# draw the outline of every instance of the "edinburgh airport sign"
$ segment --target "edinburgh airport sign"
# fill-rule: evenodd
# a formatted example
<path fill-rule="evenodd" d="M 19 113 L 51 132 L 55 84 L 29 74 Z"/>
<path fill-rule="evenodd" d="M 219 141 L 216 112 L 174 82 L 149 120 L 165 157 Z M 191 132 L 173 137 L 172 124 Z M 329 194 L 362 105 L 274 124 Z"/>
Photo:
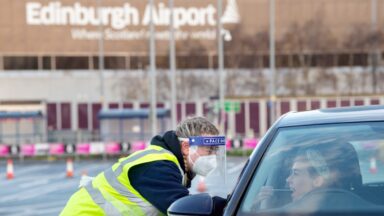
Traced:
<path fill-rule="evenodd" d="M 129 1 L 120 5 L 112 6 L 95 6 L 85 5 L 79 2 L 74 2 L 70 4 L 64 4 L 58 1 L 44 2 L 46 3 L 30 1 L 25 3 L 26 20 L 26 24 L 30 26 L 69 26 L 72 39 L 77 40 L 97 40 L 102 37 L 106 40 L 141 40 L 148 37 L 148 25 L 150 24 L 151 10 L 152 9 L 153 22 L 156 27 L 161 29 L 156 33 L 157 40 L 168 40 L 169 36 L 168 28 L 170 24 L 171 10 L 167 7 L 166 2 L 156 2 L 152 8 L 149 4 L 145 4 L 142 10 Z M 193 6 L 175 6 L 173 20 L 176 40 L 196 39 L 203 40 L 214 40 L 216 37 L 216 20 L 217 14 L 216 7 L 211 3 L 207 2 L 205 5 Z M 229 0 L 222 18 L 223 23 L 239 23 L 240 19 L 237 7 L 236 0 Z"/>

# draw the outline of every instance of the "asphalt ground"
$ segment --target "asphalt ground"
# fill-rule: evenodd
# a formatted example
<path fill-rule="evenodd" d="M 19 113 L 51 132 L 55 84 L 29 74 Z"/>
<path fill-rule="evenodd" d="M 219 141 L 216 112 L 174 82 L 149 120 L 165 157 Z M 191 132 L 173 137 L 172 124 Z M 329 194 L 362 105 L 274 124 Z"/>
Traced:
<path fill-rule="evenodd" d="M 2 159 L 0 163 L 0 215 L 15 216 L 39 216 L 58 215 L 65 205 L 70 196 L 77 190 L 81 175 L 85 173 L 90 176 L 94 176 L 112 165 L 117 159 L 101 160 L 75 160 L 73 164 L 74 168 L 74 178 L 66 178 L 66 160 L 57 160 L 53 161 L 41 160 L 28 160 L 20 161 L 16 159 L 13 164 L 14 172 L 14 178 L 9 181 L 6 177 L 6 160 Z M 223 183 L 223 178 L 216 172 L 204 179 L 205 192 L 225 197 L 232 189 L 244 165 L 247 158 L 243 157 L 227 157 L 227 181 Z M 201 178 L 198 177 L 193 180 L 190 191 L 192 194 L 200 192 L 197 189 Z"/>

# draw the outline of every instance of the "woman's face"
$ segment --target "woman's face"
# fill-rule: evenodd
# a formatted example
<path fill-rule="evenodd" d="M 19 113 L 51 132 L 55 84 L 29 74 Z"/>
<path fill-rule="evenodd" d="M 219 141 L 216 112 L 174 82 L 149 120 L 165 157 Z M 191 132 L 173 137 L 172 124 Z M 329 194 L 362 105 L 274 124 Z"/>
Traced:
<path fill-rule="evenodd" d="M 217 150 L 216 147 L 210 147 L 201 146 L 197 147 L 196 151 L 190 155 L 190 157 L 193 163 L 194 162 L 196 161 L 198 157 L 203 156 L 211 155 L 215 155 Z"/>
<path fill-rule="evenodd" d="M 291 170 L 291 174 L 289 176 L 286 180 L 292 192 L 291 196 L 294 202 L 296 200 L 305 194 L 320 186 L 318 181 L 316 177 L 311 176 L 309 172 L 310 164 L 308 161 L 303 161 L 297 160 L 299 161 L 295 161 L 293 165 Z"/>

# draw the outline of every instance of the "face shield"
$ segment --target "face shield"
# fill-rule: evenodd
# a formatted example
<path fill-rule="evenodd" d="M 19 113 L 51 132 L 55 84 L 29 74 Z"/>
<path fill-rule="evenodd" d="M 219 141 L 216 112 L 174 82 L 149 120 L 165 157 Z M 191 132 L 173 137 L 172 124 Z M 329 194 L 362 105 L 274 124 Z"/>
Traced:
<path fill-rule="evenodd" d="M 203 176 L 207 176 L 208 174 L 215 173 L 220 176 L 225 177 L 226 163 L 225 136 L 194 136 L 187 139 L 189 143 L 190 147 L 189 152 L 189 156 L 188 160 L 192 166 L 192 171 L 198 175 Z"/>

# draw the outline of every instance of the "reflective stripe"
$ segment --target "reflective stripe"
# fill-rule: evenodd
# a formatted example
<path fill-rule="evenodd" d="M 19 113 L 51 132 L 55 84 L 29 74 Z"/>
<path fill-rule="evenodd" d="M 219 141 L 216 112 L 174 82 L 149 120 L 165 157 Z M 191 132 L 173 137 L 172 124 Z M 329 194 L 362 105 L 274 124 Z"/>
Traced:
<path fill-rule="evenodd" d="M 150 149 L 143 151 L 135 155 L 134 155 L 130 158 L 128 158 L 119 165 L 119 166 L 114 172 L 116 176 L 116 178 L 120 175 L 122 171 L 124 166 L 129 163 L 134 161 L 146 155 L 151 154 L 159 154 L 168 153 L 172 155 L 174 154 L 172 152 L 162 148 L 160 150 Z M 179 164 L 177 163 L 176 165 L 178 166 L 181 176 L 185 175 L 184 174 L 184 172 Z"/>
<path fill-rule="evenodd" d="M 105 171 L 104 170 L 104 175 L 109 185 L 120 194 L 126 197 L 131 201 L 137 204 L 145 214 L 146 215 L 153 215 L 154 209 L 153 205 L 148 202 L 144 201 L 142 198 L 138 197 L 130 191 L 129 191 L 127 187 L 122 184 L 117 178 L 122 172 L 124 166 L 143 157 L 147 155 L 154 154 L 173 154 L 169 151 L 165 149 L 157 150 L 153 149 L 149 149 L 144 151 L 140 152 L 133 156 L 128 158 L 122 162 L 120 164 L 116 170 L 114 172 L 112 168 L 111 168 Z M 183 172 L 180 166 L 177 164 L 178 167 L 181 173 L 182 176 Z"/>
<path fill-rule="evenodd" d="M 120 194 L 126 197 L 132 202 L 136 203 L 144 210 L 152 205 L 146 203 L 139 197 L 138 197 L 128 190 L 127 187 L 117 180 L 117 176 L 115 176 L 113 171 L 112 168 L 110 168 L 104 172 L 104 175 L 109 185 Z M 147 204 L 148 205 L 143 205 L 143 204 Z"/>
<path fill-rule="evenodd" d="M 129 157 L 121 163 L 120 164 L 116 170 L 114 172 L 116 176 L 119 176 L 121 173 L 125 165 L 138 159 L 149 154 L 161 154 L 168 153 L 173 155 L 170 151 L 163 149 L 159 150 L 149 149 L 150 150 L 145 150 L 136 154 L 131 157 Z"/>
<path fill-rule="evenodd" d="M 170 151 L 160 148 L 159 150 L 155 149 L 148 149 L 137 153 L 126 159 L 121 162 L 115 170 L 112 169 L 112 167 L 104 171 L 103 175 L 108 184 L 117 192 L 121 195 L 127 198 L 131 202 L 136 204 L 138 209 L 136 209 L 140 211 L 146 215 L 158 215 L 158 210 L 151 204 L 145 200 L 141 197 L 139 197 L 133 193 L 123 184 L 117 179 L 121 175 L 125 165 L 126 165 L 148 155 L 159 154 L 168 154 L 173 155 Z M 98 189 L 93 188 L 92 184 L 90 184 L 85 187 L 88 192 L 91 196 L 95 203 L 99 205 L 103 209 L 107 215 L 122 215 L 126 210 L 136 212 L 129 207 L 121 209 L 109 202 Z M 177 162 L 176 164 L 179 169 L 182 176 L 183 176 L 183 170 Z"/>
<path fill-rule="evenodd" d="M 101 207 L 104 211 L 106 215 L 111 216 L 120 216 L 122 215 L 115 206 L 114 206 L 110 203 L 106 201 L 104 197 L 98 189 L 93 188 L 92 184 L 88 184 L 88 185 L 84 187 L 90 195 L 94 202 Z"/>

